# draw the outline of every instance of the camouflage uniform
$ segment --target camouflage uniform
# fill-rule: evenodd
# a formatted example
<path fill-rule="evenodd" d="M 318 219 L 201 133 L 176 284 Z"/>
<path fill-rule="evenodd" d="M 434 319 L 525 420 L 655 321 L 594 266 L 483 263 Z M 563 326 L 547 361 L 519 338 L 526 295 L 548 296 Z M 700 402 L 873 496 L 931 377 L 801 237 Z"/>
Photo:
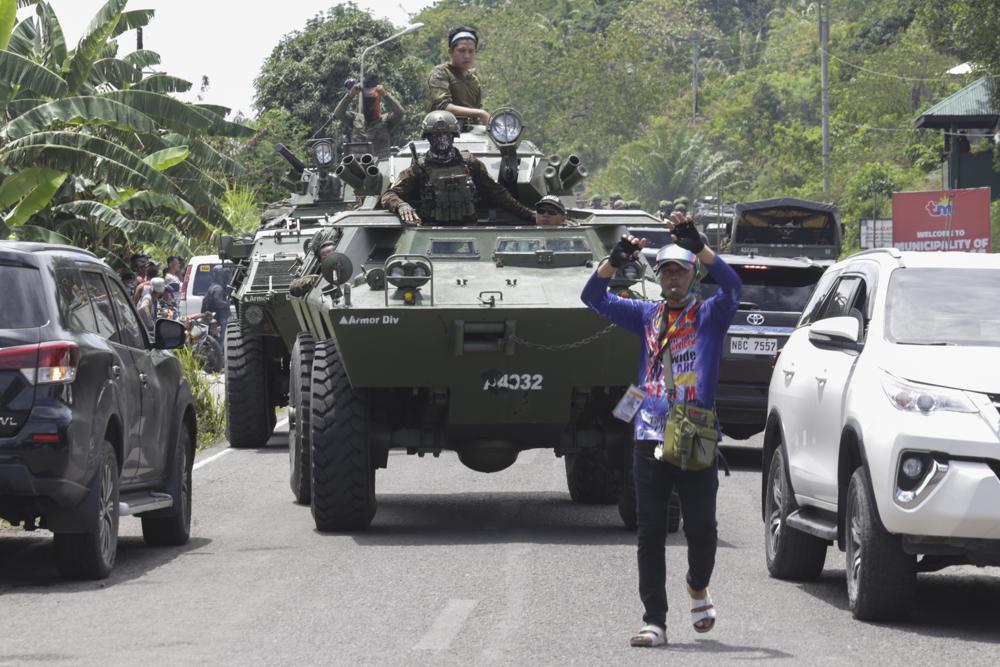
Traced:
<path fill-rule="evenodd" d="M 357 109 L 357 96 L 348 92 L 338 103 L 333 112 L 334 118 L 341 122 L 350 123 L 349 137 L 351 142 L 372 142 L 372 152 L 377 155 L 387 154 L 391 143 L 390 130 L 400 123 L 404 116 L 404 110 L 398 101 L 388 92 L 383 92 L 381 99 L 388 110 L 383 112 L 377 120 L 366 122 L 362 120 Z"/>
<path fill-rule="evenodd" d="M 482 94 L 479 81 L 473 70 L 463 75 L 458 68 L 449 63 L 434 66 L 429 76 L 428 83 L 431 95 L 431 110 L 445 110 L 449 104 L 478 109 L 482 109 Z"/>
<path fill-rule="evenodd" d="M 492 179 L 483 164 L 471 155 L 464 155 L 454 148 L 452 157 L 444 163 L 429 163 L 424 156 L 419 162 L 400 173 L 396 181 L 380 198 L 382 207 L 396 214 L 404 202 L 413 207 L 422 221 L 439 225 L 467 225 L 476 223 L 474 200 L 481 199 L 493 205 L 508 209 L 528 224 L 534 224 L 534 213 L 519 202 L 501 185 Z M 446 181 L 453 181 L 451 192 L 460 191 L 455 196 L 456 201 L 445 202 L 439 201 L 441 191 L 433 187 L 443 173 Z"/>

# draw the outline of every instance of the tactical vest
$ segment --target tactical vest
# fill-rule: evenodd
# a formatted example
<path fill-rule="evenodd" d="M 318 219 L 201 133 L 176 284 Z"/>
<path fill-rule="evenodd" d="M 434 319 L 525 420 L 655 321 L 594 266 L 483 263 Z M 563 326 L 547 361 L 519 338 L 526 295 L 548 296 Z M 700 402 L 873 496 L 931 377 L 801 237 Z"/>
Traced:
<path fill-rule="evenodd" d="M 421 193 L 421 216 L 439 223 L 455 223 L 475 220 L 475 209 L 476 189 L 466 162 L 469 156 L 463 151 L 462 161 L 456 164 L 443 166 L 430 164 L 422 160 L 420 166 L 424 175 Z"/>

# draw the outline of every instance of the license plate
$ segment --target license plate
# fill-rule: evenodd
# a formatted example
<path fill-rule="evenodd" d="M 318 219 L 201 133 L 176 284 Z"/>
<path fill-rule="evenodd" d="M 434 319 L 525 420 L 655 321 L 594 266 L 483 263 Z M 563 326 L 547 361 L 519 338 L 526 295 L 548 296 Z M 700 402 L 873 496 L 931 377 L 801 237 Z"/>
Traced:
<path fill-rule="evenodd" d="M 737 337 L 735 336 L 730 338 L 730 354 L 745 354 L 774 355 L 778 350 L 778 342 L 776 338 L 751 337 Z"/>

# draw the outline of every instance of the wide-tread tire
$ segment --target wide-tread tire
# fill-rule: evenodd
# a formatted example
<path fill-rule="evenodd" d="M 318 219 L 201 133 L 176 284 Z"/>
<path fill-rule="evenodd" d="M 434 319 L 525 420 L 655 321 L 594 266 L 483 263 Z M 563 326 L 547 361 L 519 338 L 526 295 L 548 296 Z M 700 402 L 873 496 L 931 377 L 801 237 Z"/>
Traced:
<path fill-rule="evenodd" d="M 367 529 L 376 513 L 375 473 L 370 454 L 370 408 L 367 394 L 351 387 L 334 341 L 327 340 L 316 345 L 312 368 L 311 435 L 311 507 L 316 528 L 321 531 L 358 531 Z"/>
<path fill-rule="evenodd" d="M 297 337 L 292 349 L 289 367 L 289 446 L 290 486 L 297 504 L 309 505 L 311 501 L 310 440 L 311 408 L 311 380 L 312 364 L 316 342 L 310 332 L 300 332 Z"/>
<path fill-rule="evenodd" d="M 63 577 L 71 579 L 105 579 L 110 575 L 116 559 L 119 519 L 119 471 L 116 453 L 110 442 L 102 441 L 98 455 L 98 468 L 93 481 L 93 486 L 85 501 L 89 514 L 88 521 L 93 521 L 86 533 L 54 533 L 55 560 L 58 570 Z"/>
<path fill-rule="evenodd" d="M 592 448 L 564 456 L 567 484 L 571 499 L 576 503 L 604 505 L 617 503 L 622 489 L 622 469 L 611 462 L 609 452 L 602 448 Z"/>
<path fill-rule="evenodd" d="M 899 537 L 888 533 L 879 517 L 872 492 L 872 487 L 866 469 L 862 466 L 855 470 L 848 485 L 845 518 L 846 571 L 848 582 L 848 605 L 856 619 L 870 621 L 892 621 L 906 618 L 913 606 L 916 589 L 916 557 L 903 552 Z M 852 543 L 855 539 L 861 543 L 860 554 Z"/>
<path fill-rule="evenodd" d="M 180 423 L 177 448 L 173 456 L 173 468 L 167 491 L 175 501 L 170 509 L 156 511 L 140 517 L 143 536 L 145 543 L 150 546 L 181 546 L 189 541 L 191 528 L 193 449 L 190 434 L 186 424 Z"/>
<path fill-rule="evenodd" d="M 782 449 L 778 447 L 772 455 L 765 487 L 764 512 L 765 554 L 766 565 L 771 576 L 777 579 L 799 581 L 815 580 L 822 575 L 828 548 L 827 542 L 817 537 L 789 527 L 786 522 L 787 517 L 797 508 L 790 489 L 788 474 Z"/>
<path fill-rule="evenodd" d="M 226 332 L 226 405 L 227 413 L 226 436 L 232 448 L 260 448 L 265 446 L 274 427 L 274 410 L 269 399 L 266 366 L 263 343 L 260 337 L 244 336 L 240 322 L 229 322 Z"/>

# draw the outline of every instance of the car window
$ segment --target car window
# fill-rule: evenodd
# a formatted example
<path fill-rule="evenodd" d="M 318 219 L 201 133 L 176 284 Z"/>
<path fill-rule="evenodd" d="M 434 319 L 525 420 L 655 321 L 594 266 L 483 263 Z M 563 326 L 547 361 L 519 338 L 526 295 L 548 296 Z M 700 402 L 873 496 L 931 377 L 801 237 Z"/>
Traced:
<path fill-rule="evenodd" d="M 748 307 L 775 312 L 800 312 L 804 309 L 816 283 L 822 274 L 822 268 L 814 266 L 805 267 L 773 266 L 761 264 L 737 264 L 732 267 L 743 283 L 741 301 L 746 304 L 754 304 Z M 708 298 L 714 295 L 718 289 L 717 282 L 708 274 L 701 280 L 703 297 Z"/>
<path fill-rule="evenodd" d="M 857 294 L 864 289 L 863 279 L 855 274 L 841 278 L 824 306 L 820 319 L 847 316 L 855 306 L 855 299 Z"/>
<path fill-rule="evenodd" d="M 799 326 L 807 325 L 816 319 L 829 293 L 837 278 L 840 274 L 840 270 L 827 270 L 820 279 L 812 293 L 810 298 L 804 309 L 802 318 L 800 319 Z"/>
<path fill-rule="evenodd" d="M 146 335 L 143 327 L 134 311 L 130 300 L 126 295 L 123 288 L 114 281 L 109 281 L 109 288 L 115 307 L 118 325 L 119 342 L 130 347 L 141 349 L 146 349 Z"/>
<path fill-rule="evenodd" d="M 207 292 L 212 283 L 211 274 L 211 270 L 214 264 L 203 263 L 192 267 L 192 275 L 193 279 L 192 294 L 195 296 L 204 296 Z"/>
<path fill-rule="evenodd" d="M 19 264 L 0 262 L 0 284 L 3 288 L 0 292 L 0 329 L 15 329 L 34 328 L 44 325 L 49 320 L 46 314 L 45 301 L 41 288 L 41 273 L 35 268 Z"/>
<path fill-rule="evenodd" d="M 972 269 L 949 267 L 945 268 L 900 268 L 892 273 L 888 283 L 886 301 L 886 339 L 898 344 L 913 345 L 950 345 L 995 347 L 1000 345 L 1000 312 L 996 306 L 1000 301 L 1000 269 Z"/>
<path fill-rule="evenodd" d="M 117 329 L 114 316 L 113 307 L 102 276 L 98 273 L 83 270 L 81 274 L 82 281 L 87 291 L 95 313 L 95 323 L 93 331 L 108 340 L 118 342 Z"/>
<path fill-rule="evenodd" d="M 98 333 L 96 320 L 92 306 L 89 290 L 85 287 L 80 271 L 71 263 L 55 266 L 55 272 L 57 303 L 61 325 L 68 331 Z"/>

